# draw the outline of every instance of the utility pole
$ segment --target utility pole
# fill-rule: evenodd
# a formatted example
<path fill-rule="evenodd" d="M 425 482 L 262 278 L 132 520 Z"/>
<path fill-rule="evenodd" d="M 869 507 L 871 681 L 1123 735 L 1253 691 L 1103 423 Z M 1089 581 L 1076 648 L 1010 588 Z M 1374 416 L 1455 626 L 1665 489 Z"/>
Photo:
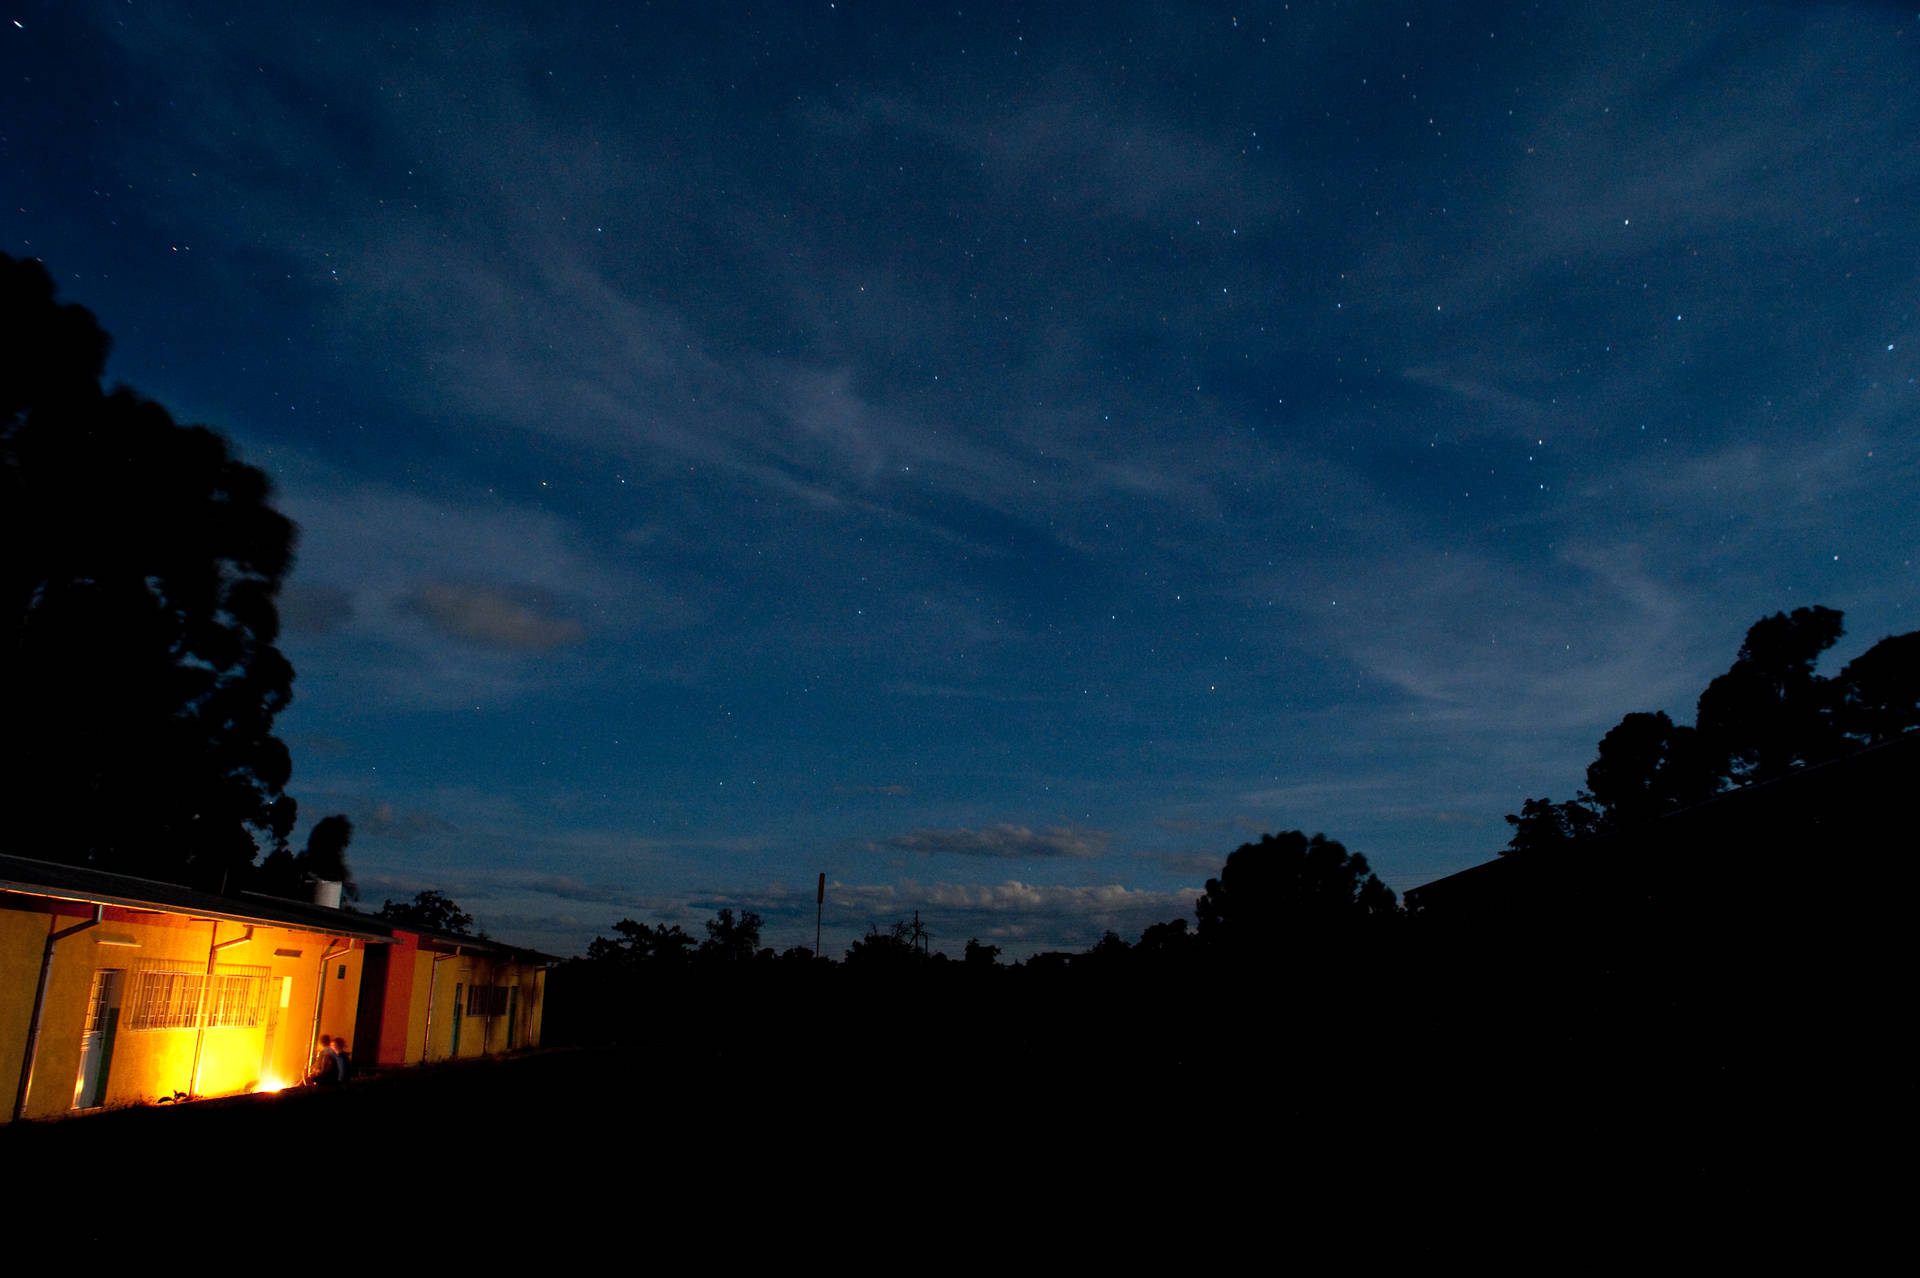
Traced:
<path fill-rule="evenodd" d="M 816 896 L 816 944 L 814 952 L 816 959 L 820 956 L 821 932 L 821 917 L 823 912 L 825 872 L 819 872 Z"/>

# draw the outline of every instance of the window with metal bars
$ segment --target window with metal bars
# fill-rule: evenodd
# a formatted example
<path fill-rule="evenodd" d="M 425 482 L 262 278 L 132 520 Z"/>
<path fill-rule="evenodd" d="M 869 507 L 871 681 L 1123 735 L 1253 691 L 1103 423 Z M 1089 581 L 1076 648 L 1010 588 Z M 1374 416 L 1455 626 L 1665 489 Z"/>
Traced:
<path fill-rule="evenodd" d="M 468 987 L 466 1013 L 470 1016 L 505 1015 L 511 987 L 479 985 Z"/>
<path fill-rule="evenodd" d="M 261 966 L 220 964 L 212 974 L 182 961 L 144 960 L 135 971 L 126 1024 L 132 1030 L 258 1027 L 264 1020 L 269 969 Z"/>

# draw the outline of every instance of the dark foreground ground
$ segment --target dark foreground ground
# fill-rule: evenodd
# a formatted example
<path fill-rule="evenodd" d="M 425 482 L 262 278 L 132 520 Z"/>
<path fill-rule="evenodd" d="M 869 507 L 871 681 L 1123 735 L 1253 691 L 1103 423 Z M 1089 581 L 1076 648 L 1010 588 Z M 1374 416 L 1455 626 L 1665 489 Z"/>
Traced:
<path fill-rule="evenodd" d="M 144 1108 L 0 1128 L 0 1165 L 19 1219 L 61 1219 L 67 1238 L 108 1241 L 150 1228 L 275 1230 L 297 1218 L 319 1248 L 387 1240 L 410 1251 L 478 1259 L 530 1248 L 570 1273 L 627 1246 L 697 1248 L 757 1266 L 826 1249 L 844 1264 L 918 1263 L 930 1256 L 986 1254 L 993 1269 L 1082 1262 L 1092 1252 L 1188 1265 L 1228 1238 L 1257 1233 L 1276 1253 L 1307 1244 L 1539 1258 L 1611 1251 L 1656 1230 L 1726 1251 L 1777 1245 L 1812 1218 L 1814 1197 L 1853 1169 L 1849 1148 L 1893 1139 L 1900 1126 L 1848 1079 L 1867 1049 L 1854 1016 L 1748 998 L 1730 1008 L 1708 988 L 1544 993 L 1538 982 L 1449 1002 L 1453 981 L 1428 980 L 1418 998 L 1369 996 L 1364 986 L 1331 1002 L 1170 984 L 965 989 L 932 1001 L 885 987 L 811 1002 L 804 991 L 689 987 L 606 1017 L 628 1041 L 391 1072 L 335 1088 Z"/>
<path fill-rule="evenodd" d="M 298 1162 L 471 1171 L 492 1165 L 532 1176 L 571 1176 L 602 1166 L 708 1183 L 747 1176 L 811 1176 L 817 1167 L 883 1188 L 905 1181 L 1155 1178 L 1178 1166 L 1208 1175 L 1259 1167 L 1391 1176 L 1408 1167 L 1443 1167 L 1494 1192 L 1545 1168 L 1580 1177 L 1633 1163 L 1636 1175 L 1723 1174 L 1777 1077 L 1750 1044 L 1619 1040 L 1569 1024 L 1475 1039 L 1407 1023 L 1209 1026 L 1137 1024 L 1105 1036 L 1066 1032 L 1077 1011 L 1062 1007 L 1054 1035 L 917 1034 L 911 1017 L 877 1016 L 864 1037 L 768 1039 L 744 1033 L 565 1049 L 365 1075 L 344 1087 L 146 1107 L 0 1129 L 0 1160 L 7 1166 L 127 1162 L 167 1148 L 280 1150 Z M 1772 1097 L 1773 1123 L 1787 1121 Z"/>

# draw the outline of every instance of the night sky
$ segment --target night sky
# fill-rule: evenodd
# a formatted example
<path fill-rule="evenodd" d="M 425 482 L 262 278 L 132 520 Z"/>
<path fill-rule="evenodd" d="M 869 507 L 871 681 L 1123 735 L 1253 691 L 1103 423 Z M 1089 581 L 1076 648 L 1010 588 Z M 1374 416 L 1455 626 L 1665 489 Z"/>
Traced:
<path fill-rule="evenodd" d="M 298 17 L 276 6 L 27 0 L 0 19 L 0 249 L 38 258 L 116 339 L 108 375 L 229 436 L 301 527 L 300 560 L 281 602 L 296 701 L 281 718 L 303 822 L 344 811 L 357 826 L 349 855 L 369 903 L 441 888 L 497 937 L 571 955 L 624 915 L 692 930 L 722 905 L 759 911 L 772 945 L 813 944 L 815 873 L 827 873 L 826 951 L 917 909 L 950 955 L 976 935 L 1014 958 L 1181 916 L 1235 845 L 1293 827 L 1343 840 L 1399 891 L 1495 856 L 1524 797 L 1572 798 L 1600 735 L 1631 710 L 1692 720 L 1694 699 L 1761 615 L 1819 602 L 1847 613 L 1828 673 L 1884 636 L 1920 627 L 1920 15 L 1912 4 L 874 4 L 330 4 Z"/>

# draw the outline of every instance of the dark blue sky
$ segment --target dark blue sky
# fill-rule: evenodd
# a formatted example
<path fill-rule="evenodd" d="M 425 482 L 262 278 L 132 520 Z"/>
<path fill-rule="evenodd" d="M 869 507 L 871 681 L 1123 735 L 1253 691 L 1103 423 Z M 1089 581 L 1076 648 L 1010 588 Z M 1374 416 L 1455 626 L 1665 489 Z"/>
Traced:
<path fill-rule="evenodd" d="M 441 887 L 498 936 L 570 954 L 621 916 L 697 925 L 722 904 L 761 912 L 771 944 L 812 943 L 814 874 L 828 873 L 827 948 L 918 908 L 950 953 L 976 935 L 1020 956 L 1179 916 L 1233 847 L 1271 829 L 1326 831 L 1402 890 L 1495 855 L 1523 797 L 1571 797 L 1600 735 L 1631 710 L 1683 718 L 1758 616 L 1817 602 L 1848 614 L 1836 665 L 1917 620 L 1920 17 L 1891 5 L 969 5 L 330 5 L 322 18 L 227 4 L 19 3 L 0 24 L 0 248 L 39 258 L 117 339 L 110 375 L 231 436 L 303 529 L 299 565 L 282 602 L 297 699 L 282 719 L 305 823 L 344 810 L 357 825 L 350 856 L 372 899 Z"/>

